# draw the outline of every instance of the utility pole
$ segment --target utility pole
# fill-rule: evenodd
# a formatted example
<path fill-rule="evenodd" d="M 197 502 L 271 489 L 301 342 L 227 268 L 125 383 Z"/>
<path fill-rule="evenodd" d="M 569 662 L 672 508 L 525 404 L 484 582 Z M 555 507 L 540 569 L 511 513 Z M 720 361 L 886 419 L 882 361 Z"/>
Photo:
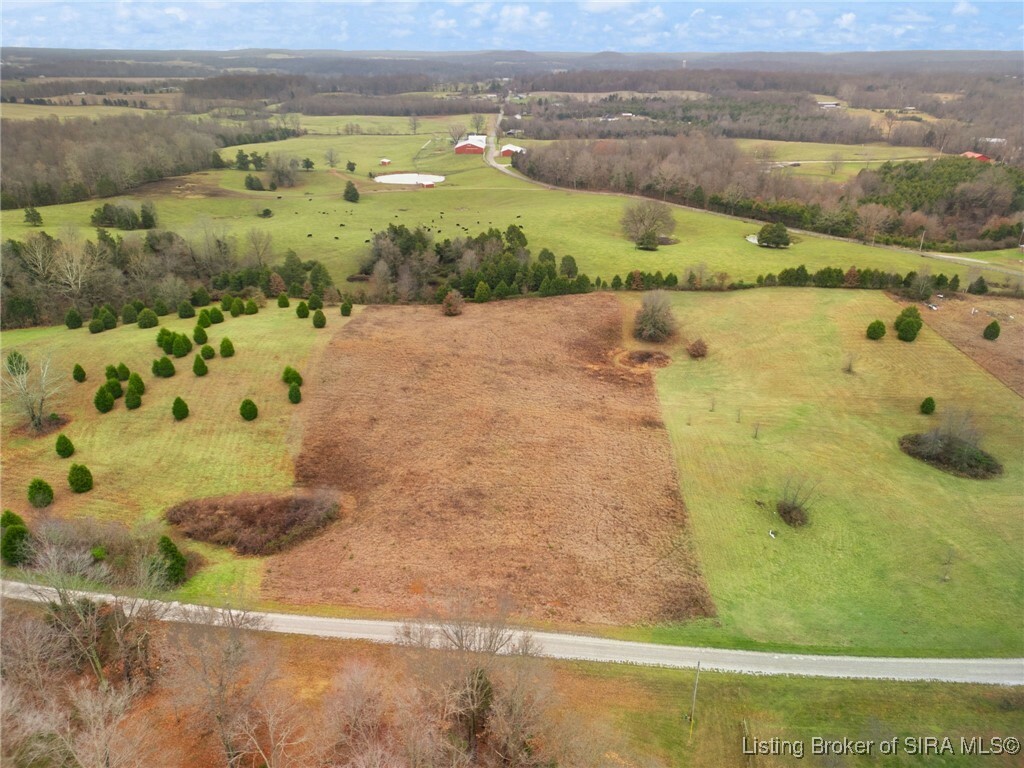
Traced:
<path fill-rule="evenodd" d="M 692 699 L 690 717 L 689 715 L 690 723 L 690 728 L 688 744 L 692 741 L 692 736 L 694 725 L 694 719 L 698 688 L 700 671 L 700 660 L 698 660 L 694 686 Z"/>

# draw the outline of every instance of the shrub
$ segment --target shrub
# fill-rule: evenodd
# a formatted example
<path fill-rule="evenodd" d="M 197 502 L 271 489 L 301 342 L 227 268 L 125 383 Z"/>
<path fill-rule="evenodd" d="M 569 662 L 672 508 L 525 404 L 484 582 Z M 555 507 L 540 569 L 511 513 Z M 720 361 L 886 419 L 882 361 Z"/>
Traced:
<path fill-rule="evenodd" d="M 358 190 L 352 181 L 347 181 L 343 194 L 343 198 L 347 201 L 353 203 L 358 203 L 360 195 Z"/>
<path fill-rule="evenodd" d="M 873 340 L 878 340 L 884 337 L 886 330 L 885 324 L 880 320 L 876 320 L 870 323 L 867 328 L 866 333 L 867 338 Z"/>
<path fill-rule="evenodd" d="M 936 405 L 935 400 L 931 397 L 926 397 L 921 403 L 919 409 L 921 414 L 930 415 L 935 412 Z"/>
<path fill-rule="evenodd" d="M 138 316 L 138 312 L 132 304 L 126 304 L 121 311 L 121 320 L 123 324 L 131 324 L 137 322 Z"/>
<path fill-rule="evenodd" d="M 223 295 L 221 301 L 220 305 L 220 309 L 224 312 L 230 312 L 234 299 L 232 295 L 228 293 Z"/>
<path fill-rule="evenodd" d="M 98 389 L 94 397 L 94 405 L 100 413 L 106 413 L 112 410 L 114 406 L 114 398 L 107 386 L 105 385 Z"/>
<path fill-rule="evenodd" d="M 0 557 L 6 565 L 14 567 L 24 564 L 28 560 L 29 554 L 28 542 L 29 532 L 25 525 L 14 524 L 4 527 L 2 539 L 0 539 Z"/>
<path fill-rule="evenodd" d="M 27 498 L 29 503 L 36 508 L 43 508 L 51 504 L 54 496 L 52 487 L 44 480 L 40 478 L 35 478 L 30 481 L 27 491 Z"/>
<path fill-rule="evenodd" d="M 240 406 L 240 415 L 247 421 L 251 421 L 258 417 L 258 410 L 256 404 L 249 398 L 243 400 Z"/>
<path fill-rule="evenodd" d="M 108 381 L 114 379 L 118 379 L 118 374 L 117 367 L 113 365 L 107 365 L 105 369 L 105 377 Z"/>
<path fill-rule="evenodd" d="M 124 400 L 126 409 L 131 410 L 139 408 L 142 404 L 141 397 L 141 393 L 133 389 L 129 389 L 126 394 Z"/>
<path fill-rule="evenodd" d="M 118 379 L 114 378 L 115 379 L 108 379 L 104 385 L 108 391 L 115 400 L 121 398 L 124 393 L 122 385 Z"/>
<path fill-rule="evenodd" d="M 68 329 L 77 329 L 82 327 L 83 323 L 83 318 L 76 308 L 72 307 L 66 313 L 64 321 Z"/>
<path fill-rule="evenodd" d="M 208 368 L 203 358 L 199 353 L 194 357 L 193 372 L 197 377 L 205 376 L 208 372 Z"/>
<path fill-rule="evenodd" d="M 99 317 L 91 320 L 88 326 L 90 333 L 94 334 L 103 332 L 105 328 L 103 321 Z"/>
<path fill-rule="evenodd" d="M 186 579 L 187 560 L 173 541 L 166 535 L 160 538 L 158 542 L 158 550 L 163 562 L 164 575 L 168 586 L 176 586 L 182 584 Z"/>
<path fill-rule="evenodd" d="M 83 367 L 79 364 L 75 364 L 72 374 L 73 378 L 76 382 L 81 383 L 85 381 L 87 376 L 85 371 Z"/>
<path fill-rule="evenodd" d="M 200 353 L 205 360 L 209 360 L 215 357 L 215 352 L 212 346 L 208 344 L 201 346 Z"/>
<path fill-rule="evenodd" d="M 229 310 L 232 317 L 238 317 L 245 313 L 245 305 L 240 298 L 235 298 L 232 302 Z"/>
<path fill-rule="evenodd" d="M 290 306 L 289 298 L 286 292 L 281 292 L 277 298 L 277 303 L 278 307 L 282 308 L 286 308 Z"/>
<path fill-rule="evenodd" d="M 301 374 L 296 370 L 290 366 L 286 366 L 282 374 L 282 381 L 287 384 L 294 384 L 300 386 L 304 383 Z"/>
<path fill-rule="evenodd" d="M 446 316 L 455 316 L 460 315 L 463 311 L 464 301 L 461 292 L 456 289 L 450 289 L 441 302 L 442 314 Z"/>
<path fill-rule="evenodd" d="M 140 396 L 145 393 L 145 386 L 141 377 L 137 372 L 133 372 L 128 379 L 127 390 L 129 392 L 135 392 Z"/>
<path fill-rule="evenodd" d="M 168 343 L 169 338 L 173 342 L 174 333 L 165 327 L 161 327 L 156 337 L 156 342 L 157 346 L 164 348 Z"/>
<path fill-rule="evenodd" d="M 313 310 L 322 309 L 324 305 L 321 296 L 315 292 L 310 295 L 308 302 L 308 309 Z"/>
<path fill-rule="evenodd" d="M 17 525 L 26 526 L 23 518 L 9 509 L 5 509 L 0 516 L 0 529 L 5 529 L 13 525 Z"/>
<path fill-rule="evenodd" d="M 213 324 L 218 324 L 223 323 L 225 319 L 223 313 L 220 309 L 216 307 L 212 307 L 210 310 L 210 319 Z"/>
<path fill-rule="evenodd" d="M 68 474 L 68 483 L 72 491 L 76 493 L 83 493 L 93 489 L 93 478 L 89 469 L 84 465 L 72 464 Z"/>
<path fill-rule="evenodd" d="M 808 514 L 810 502 L 817 486 L 809 484 L 804 480 L 788 478 L 776 504 L 776 510 L 783 521 L 792 527 L 801 527 L 809 522 Z"/>
<path fill-rule="evenodd" d="M 178 313 L 179 318 L 185 319 L 195 317 L 195 309 L 189 301 L 184 300 L 179 304 Z"/>
<path fill-rule="evenodd" d="M 478 303 L 485 303 L 491 300 L 491 290 L 489 284 L 484 281 L 479 281 L 474 292 L 474 301 Z"/>
<path fill-rule="evenodd" d="M 326 317 L 323 311 L 318 309 L 313 313 L 312 323 L 314 327 L 319 329 L 326 327 Z"/>
<path fill-rule="evenodd" d="M 983 337 L 987 340 L 994 341 L 999 337 L 1001 330 L 1000 324 L 994 319 L 989 325 L 987 325 L 983 332 Z"/>
<path fill-rule="evenodd" d="M 899 441 L 900 448 L 909 455 L 948 473 L 967 478 L 983 479 L 1002 474 L 1003 468 L 999 461 L 980 448 L 981 434 L 971 414 L 946 408 L 942 424 L 926 433 L 910 434 L 902 436 Z"/>
<path fill-rule="evenodd" d="M 165 378 L 169 378 L 175 375 L 176 371 L 172 361 L 167 357 L 165 356 L 153 361 L 152 371 L 155 376 Z"/>
<path fill-rule="evenodd" d="M 55 446 L 56 452 L 61 458 L 67 458 L 74 454 L 75 450 L 73 443 L 67 436 L 62 433 L 58 435 Z"/>
<path fill-rule="evenodd" d="M 244 306 L 244 313 L 247 315 L 253 315 L 258 313 L 259 309 L 257 304 L 254 299 L 249 299 Z"/>
<path fill-rule="evenodd" d="M 988 291 L 987 281 L 980 275 L 976 280 L 969 284 L 967 291 L 969 294 L 980 295 L 986 294 Z"/>
<path fill-rule="evenodd" d="M 204 307 L 210 304 L 211 298 L 205 286 L 200 285 L 193 293 L 189 302 L 195 307 Z"/>
<path fill-rule="evenodd" d="M 288 396 L 289 401 L 293 404 L 298 404 L 301 400 L 301 389 L 299 385 L 295 383 L 289 385 Z"/>
<path fill-rule="evenodd" d="M 687 346 L 687 352 L 690 357 L 694 359 L 700 359 L 706 357 L 708 350 L 707 345 L 702 338 L 698 338 Z"/>
<path fill-rule="evenodd" d="M 157 298 L 154 302 L 153 306 L 153 310 L 157 316 L 165 316 L 170 314 L 170 309 L 166 303 L 161 299 Z"/>
<path fill-rule="evenodd" d="M 109 309 L 105 308 L 100 313 L 99 318 L 103 324 L 104 330 L 109 330 L 115 328 L 117 325 L 117 318 Z"/>
<path fill-rule="evenodd" d="M 672 336 L 676 328 L 676 323 L 667 294 L 663 291 L 652 291 L 644 294 L 641 307 L 636 314 L 634 333 L 635 337 L 642 340 L 659 342 L 664 341 Z"/>
<path fill-rule="evenodd" d="M 202 326 L 197 325 L 194 329 L 192 338 L 196 344 L 203 345 L 209 340 L 206 332 Z"/>
<path fill-rule="evenodd" d="M 353 306 L 351 302 L 346 301 L 341 304 L 340 312 L 343 317 L 347 317 L 351 315 L 352 309 Z"/>
<path fill-rule="evenodd" d="M 120 381 L 124 382 L 129 379 L 131 373 L 127 366 L 122 362 L 117 366 L 116 371 L 116 378 Z"/>
<path fill-rule="evenodd" d="M 203 329 L 207 329 L 212 325 L 212 321 L 209 309 L 202 309 L 198 315 L 197 320 L 197 325 Z"/>
<path fill-rule="evenodd" d="M 235 353 L 232 343 L 228 337 L 224 337 L 220 343 L 220 356 L 224 358 L 232 357 Z"/>
<path fill-rule="evenodd" d="M 897 330 L 897 336 L 901 341 L 908 342 L 913 342 L 921 329 L 923 323 L 921 320 L 917 320 L 910 318 L 906 318 L 899 326 Z"/>
<path fill-rule="evenodd" d="M 187 335 L 183 334 L 177 334 L 172 345 L 172 350 L 175 357 L 180 358 L 185 356 L 191 352 L 193 345 Z"/>
<path fill-rule="evenodd" d="M 187 403 L 180 397 L 176 397 L 172 405 L 172 415 L 176 421 L 181 421 L 189 416 L 189 409 Z"/>
<path fill-rule="evenodd" d="M 296 308 L 296 314 L 298 318 L 303 319 L 307 318 L 309 315 L 309 310 L 308 306 L 305 301 L 300 301 Z"/>

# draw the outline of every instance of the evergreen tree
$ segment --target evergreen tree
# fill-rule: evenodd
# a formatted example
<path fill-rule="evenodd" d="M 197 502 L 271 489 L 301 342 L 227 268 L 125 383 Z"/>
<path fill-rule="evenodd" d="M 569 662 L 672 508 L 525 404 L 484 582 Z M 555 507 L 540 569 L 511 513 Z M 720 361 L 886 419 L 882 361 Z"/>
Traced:
<path fill-rule="evenodd" d="M 299 385 L 295 383 L 289 385 L 288 396 L 289 401 L 293 404 L 298 404 L 301 400 L 301 389 Z"/>
<path fill-rule="evenodd" d="M 193 339 L 196 344 L 202 345 L 207 343 L 208 339 L 207 333 L 201 325 L 197 325 L 193 332 Z"/>
<path fill-rule="evenodd" d="M 159 320 L 156 314 L 153 310 L 147 308 L 139 312 L 137 321 L 138 327 L 143 329 L 155 327 L 159 324 Z"/>
<path fill-rule="evenodd" d="M 878 340 L 885 336 L 886 332 L 885 324 L 880 320 L 877 319 L 868 325 L 866 333 L 867 338 L 873 340 Z"/>
<path fill-rule="evenodd" d="M 999 337 L 1001 330 L 1000 324 L 994 319 L 989 325 L 987 325 L 983 332 L 983 337 L 987 340 L 994 341 Z"/>
<path fill-rule="evenodd" d="M 115 400 L 123 396 L 123 388 L 121 382 L 116 378 L 114 379 L 108 379 L 104 385 Z"/>
<path fill-rule="evenodd" d="M 172 414 L 175 420 L 179 421 L 183 420 L 189 416 L 189 409 L 187 403 L 180 397 L 176 397 L 172 405 Z"/>
<path fill-rule="evenodd" d="M 62 433 L 58 435 L 55 446 L 56 452 L 61 458 L 67 458 L 73 455 L 75 451 L 73 443 L 65 434 Z"/>
<path fill-rule="evenodd" d="M 122 362 L 116 367 L 116 377 L 118 380 L 123 382 L 128 381 L 131 373 L 127 366 Z"/>
<path fill-rule="evenodd" d="M 244 306 L 244 313 L 247 315 L 253 315 L 258 313 L 258 307 L 256 303 L 253 299 L 249 299 Z"/>
<path fill-rule="evenodd" d="M 342 316 L 347 317 L 351 315 L 353 305 L 350 302 L 346 301 L 341 304 L 340 312 Z"/>
<path fill-rule="evenodd" d="M 320 329 L 326 327 L 326 317 L 323 311 L 318 309 L 313 313 L 312 322 L 314 328 Z"/>
<path fill-rule="evenodd" d="M 109 330 L 115 328 L 117 324 L 116 316 L 105 307 L 100 313 L 100 317 L 99 318 L 102 323 L 105 330 Z"/>
<path fill-rule="evenodd" d="M 229 310 L 232 317 L 238 317 L 245 313 L 245 303 L 239 298 L 235 298 L 232 302 Z"/>
<path fill-rule="evenodd" d="M 199 312 L 197 319 L 197 325 L 204 329 L 208 329 L 212 324 L 211 316 L 209 309 L 204 309 Z"/>
<path fill-rule="evenodd" d="M 124 400 L 126 409 L 133 410 L 141 406 L 141 395 L 137 390 L 129 389 L 126 394 Z"/>
<path fill-rule="evenodd" d="M 160 537 L 158 544 L 158 550 L 163 561 L 164 572 L 168 586 L 177 586 L 183 583 L 186 579 L 187 560 L 173 541 L 165 535 Z"/>
<path fill-rule="evenodd" d="M 74 380 L 79 383 L 85 382 L 86 378 L 86 373 L 83 367 L 79 364 L 75 364 L 72 375 Z"/>
<path fill-rule="evenodd" d="M 43 508 L 51 504 L 54 496 L 52 487 L 44 480 L 40 478 L 34 478 L 29 482 L 27 493 L 27 498 L 30 504 L 35 508 Z"/>
<path fill-rule="evenodd" d="M 358 203 L 360 197 L 360 193 L 352 181 L 347 181 L 343 194 L 343 198 L 347 201 L 353 203 Z"/>
<path fill-rule="evenodd" d="M 220 309 L 216 307 L 212 307 L 210 310 L 210 316 L 212 324 L 218 324 L 223 323 L 225 319 L 223 313 Z"/>
<path fill-rule="evenodd" d="M 137 372 L 133 372 L 128 379 L 127 390 L 129 392 L 135 391 L 140 396 L 145 393 L 145 386 L 141 377 Z"/>
<path fill-rule="evenodd" d="M 278 307 L 282 308 L 286 308 L 290 306 L 289 298 L 286 292 L 281 292 L 277 298 L 277 303 Z"/>
<path fill-rule="evenodd" d="M 82 327 L 83 323 L 83 319 L 80 313 L 75 307 L 71 307 L 67 312 L 65 316 L 65 324 L 68 329 L 77 329 Z"/>
<path fill-rule="evenodd" d="M 491 290 L 489 285 L 484 281 L 479 281 L 476 286 L 474 297 L 474 301 L 477 303 L 485 303 L 491 300 Z"/>
<path fill-rule="evenodd" d="M 201 346 L 200 353 L 205 360 L 209 360 L 215 357 L 215 352 L 212 346 L 208 344 Z"/>
<path fill-rule="evenodd" d="M 309 309 L 307 304 L 303 300 L 296 306 L 296 314 L 298 318 L 303 319 L 308 318 L 309 314 Z"/>
<path fill-rule="evenodd" d="M 192 344 L 188 337 L 184 334 L 176 334 L 172 346 L 172 352 L 177 359 L 189 354 L 192 348 Z"/>
<path fill-rule="evenodd" d="M 258 417 L 258 410 L 256 404 L 250 399 L 244 399 L 240 406 L 240 415 L 247 421 L 251 421 Z"/>
<path fill-rule="evenodd" d="M 225 358 L 232 357 L 235 353 L 234 348 L 229 338 L 225 337 L 221 340 L 220 347 L 220 357 Z"/>
<path fill-rule="evenodd" d="M 195 315 L 195 310 L 191 303 L 184 299 L 179 305 L 178 310 L 178 317 L 184 319 L 193 318 Z"/>
<path fill-rule="evenodd" d="M 205 376 L 208 372 L 208 368 L 203 358 L 199 353 L 194 357 L 193 372 L 197 377 Z"/>
<path fill-rule="evenodd" d="M 94 405 L 100 413 L 106 413 L 112 410 L 114 406 L 114 398 L 105 384 L 98 389 L 94 397 Z"/>
<path fill-rule="evenodd" d="M 121 320 L 123 324 L 132 324 L 137 322 L 138 316 L 138 312 L 132 304 L 126 304 L 121 311 Z"/>
<path fill-rule="evenodd" d="M 68 476 L 68 483 L 73 492 L 78 493 L 83 493 L 93 489 L 93 478 L 89 469 L 85 465 L 72 464 Z"/>
<path fill-rule="evenodd" d="M 0 539 L 0 558 L 7 566 L 16 567 L 28 561 L 29 554 L 28 544 L 30 536 L 26 525 L 13 524 L 4 527 L 2 539 Z"/>

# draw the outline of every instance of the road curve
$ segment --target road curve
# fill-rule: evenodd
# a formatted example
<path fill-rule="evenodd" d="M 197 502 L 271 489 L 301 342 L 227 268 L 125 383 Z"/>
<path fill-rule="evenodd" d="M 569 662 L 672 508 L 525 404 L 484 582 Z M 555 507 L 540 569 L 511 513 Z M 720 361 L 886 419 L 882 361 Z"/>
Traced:
<path fill-rule="evenodd" d="M 617 640 L 583 635 L 541 632 L 530 632 L 531 637 L 539 655 L 554 659 L 618 663 L 686 669 L 701 665 L 701 669 L 746 674 L 807 676 L 811 677 L 990 684 L 995 685 L 1024 685 L 1024 658 L 990 659 L 944 659 L 832 656 L 746 651 L 712 648 L 673 646 Z M 263 619 L 265 630 L 280 633 L 332 638 L 365 640 L 388 644 L 397 643 L 403 622 L 336 618 L 265 612 L 251 612 Z M 0 583 L 0 592 L 8 599 L 44 602 L 54 593 L 48 588 L 5 580 Z M 192 606 L 169 603 L 165 618 L 170 621 L 180 620 Z M 91 597 L 101 600 L 111 599 L 109 595 L 94 593 Z"/>

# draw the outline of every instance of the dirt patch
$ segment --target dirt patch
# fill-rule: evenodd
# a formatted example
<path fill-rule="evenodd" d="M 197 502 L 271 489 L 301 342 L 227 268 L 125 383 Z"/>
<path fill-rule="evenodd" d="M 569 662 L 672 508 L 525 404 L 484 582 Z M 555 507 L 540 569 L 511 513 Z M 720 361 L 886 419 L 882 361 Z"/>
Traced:
<path fill-rule="evenodd" d="M 147 198 L 172 197 L 182 199 L 200 199 L 214 197 L 241 197 L 242 195 L 218 186 L 215 181 L 208 178 L 208 174 L 204 172 L 198 172 L 185 176 L 171 177 L 147 183 L 135 190 L 133 194 Z"/>
<path fill-rule="evenodd" d="M 61 414 L 50 414 L 50 416 L 44 418 L 41 426 L 37 431 L 28 423 L 23 424 L 16 427 L 11 430 L 12 435 L 23 436 L 33 438 L 49 436 L 60 431 L 63 427 L 71 422 L 71 417 Z"/>
<path fill-rule="evenodd" d="M 1024 300 L 1013 298 L 965 295 L 961 297 L 940 299 L 934 296 L 932 300 L 939 309 L 935 311 L 921 307 L 922 318 L 929 326 L 961 351 L 1019 395 L 1024 396 Z M 993 342 L 982 338 L 983 329 L 994 319 L 1000 323 L 1001 335 Z"/>
<path fill-rule="evenodd" d="M 636 367 L 641 366 L 646 366 L 654 368 L 659 368 L 664 367 L 670 364 L 671 358 L 667 355 L 661 352 L 648 350 L 634 350 L 625 355 L 624 360 L 628 365 Z"/>
<path fill-rule="evenodd" d="M 263 584 L 265 597 L 291 603 L 329 602 L 407 612 L 419 609 L 424 598 L 468 585 L 481 595 L 481 608 L 509 598 L 521 615 L 547 619 L 594 622 L 641 622 L 710 615 L 714 608 L 692 553 L 670 446 L 650 374 L 626 371 L 614 364 L 612 353 L 622 334 L 622 309 L 615 296 L 595 294 L 468 306 L 460 317 L 443 317 L 437 307 L 370 307 L 337 333 L 317 368 L 316 381 L 307 381 L 305 441 L 296 466 L 298 484 L 335 487 L 353 495 L 356 507 L 326 534 L 269 560 Z"/>
<path fill-rule="evenodd" d="M 264 555 L 278 552 L 314 534 L 337 518 L 339 507 L 338 494 L 330 491 L 301 491 L 285 494 L 248 494 L 236 496 L 190 500 L 171 507 L 166 514 L 167 519 L 189 538 L 234 548 L 238 553 L 246 555 Z"/>

